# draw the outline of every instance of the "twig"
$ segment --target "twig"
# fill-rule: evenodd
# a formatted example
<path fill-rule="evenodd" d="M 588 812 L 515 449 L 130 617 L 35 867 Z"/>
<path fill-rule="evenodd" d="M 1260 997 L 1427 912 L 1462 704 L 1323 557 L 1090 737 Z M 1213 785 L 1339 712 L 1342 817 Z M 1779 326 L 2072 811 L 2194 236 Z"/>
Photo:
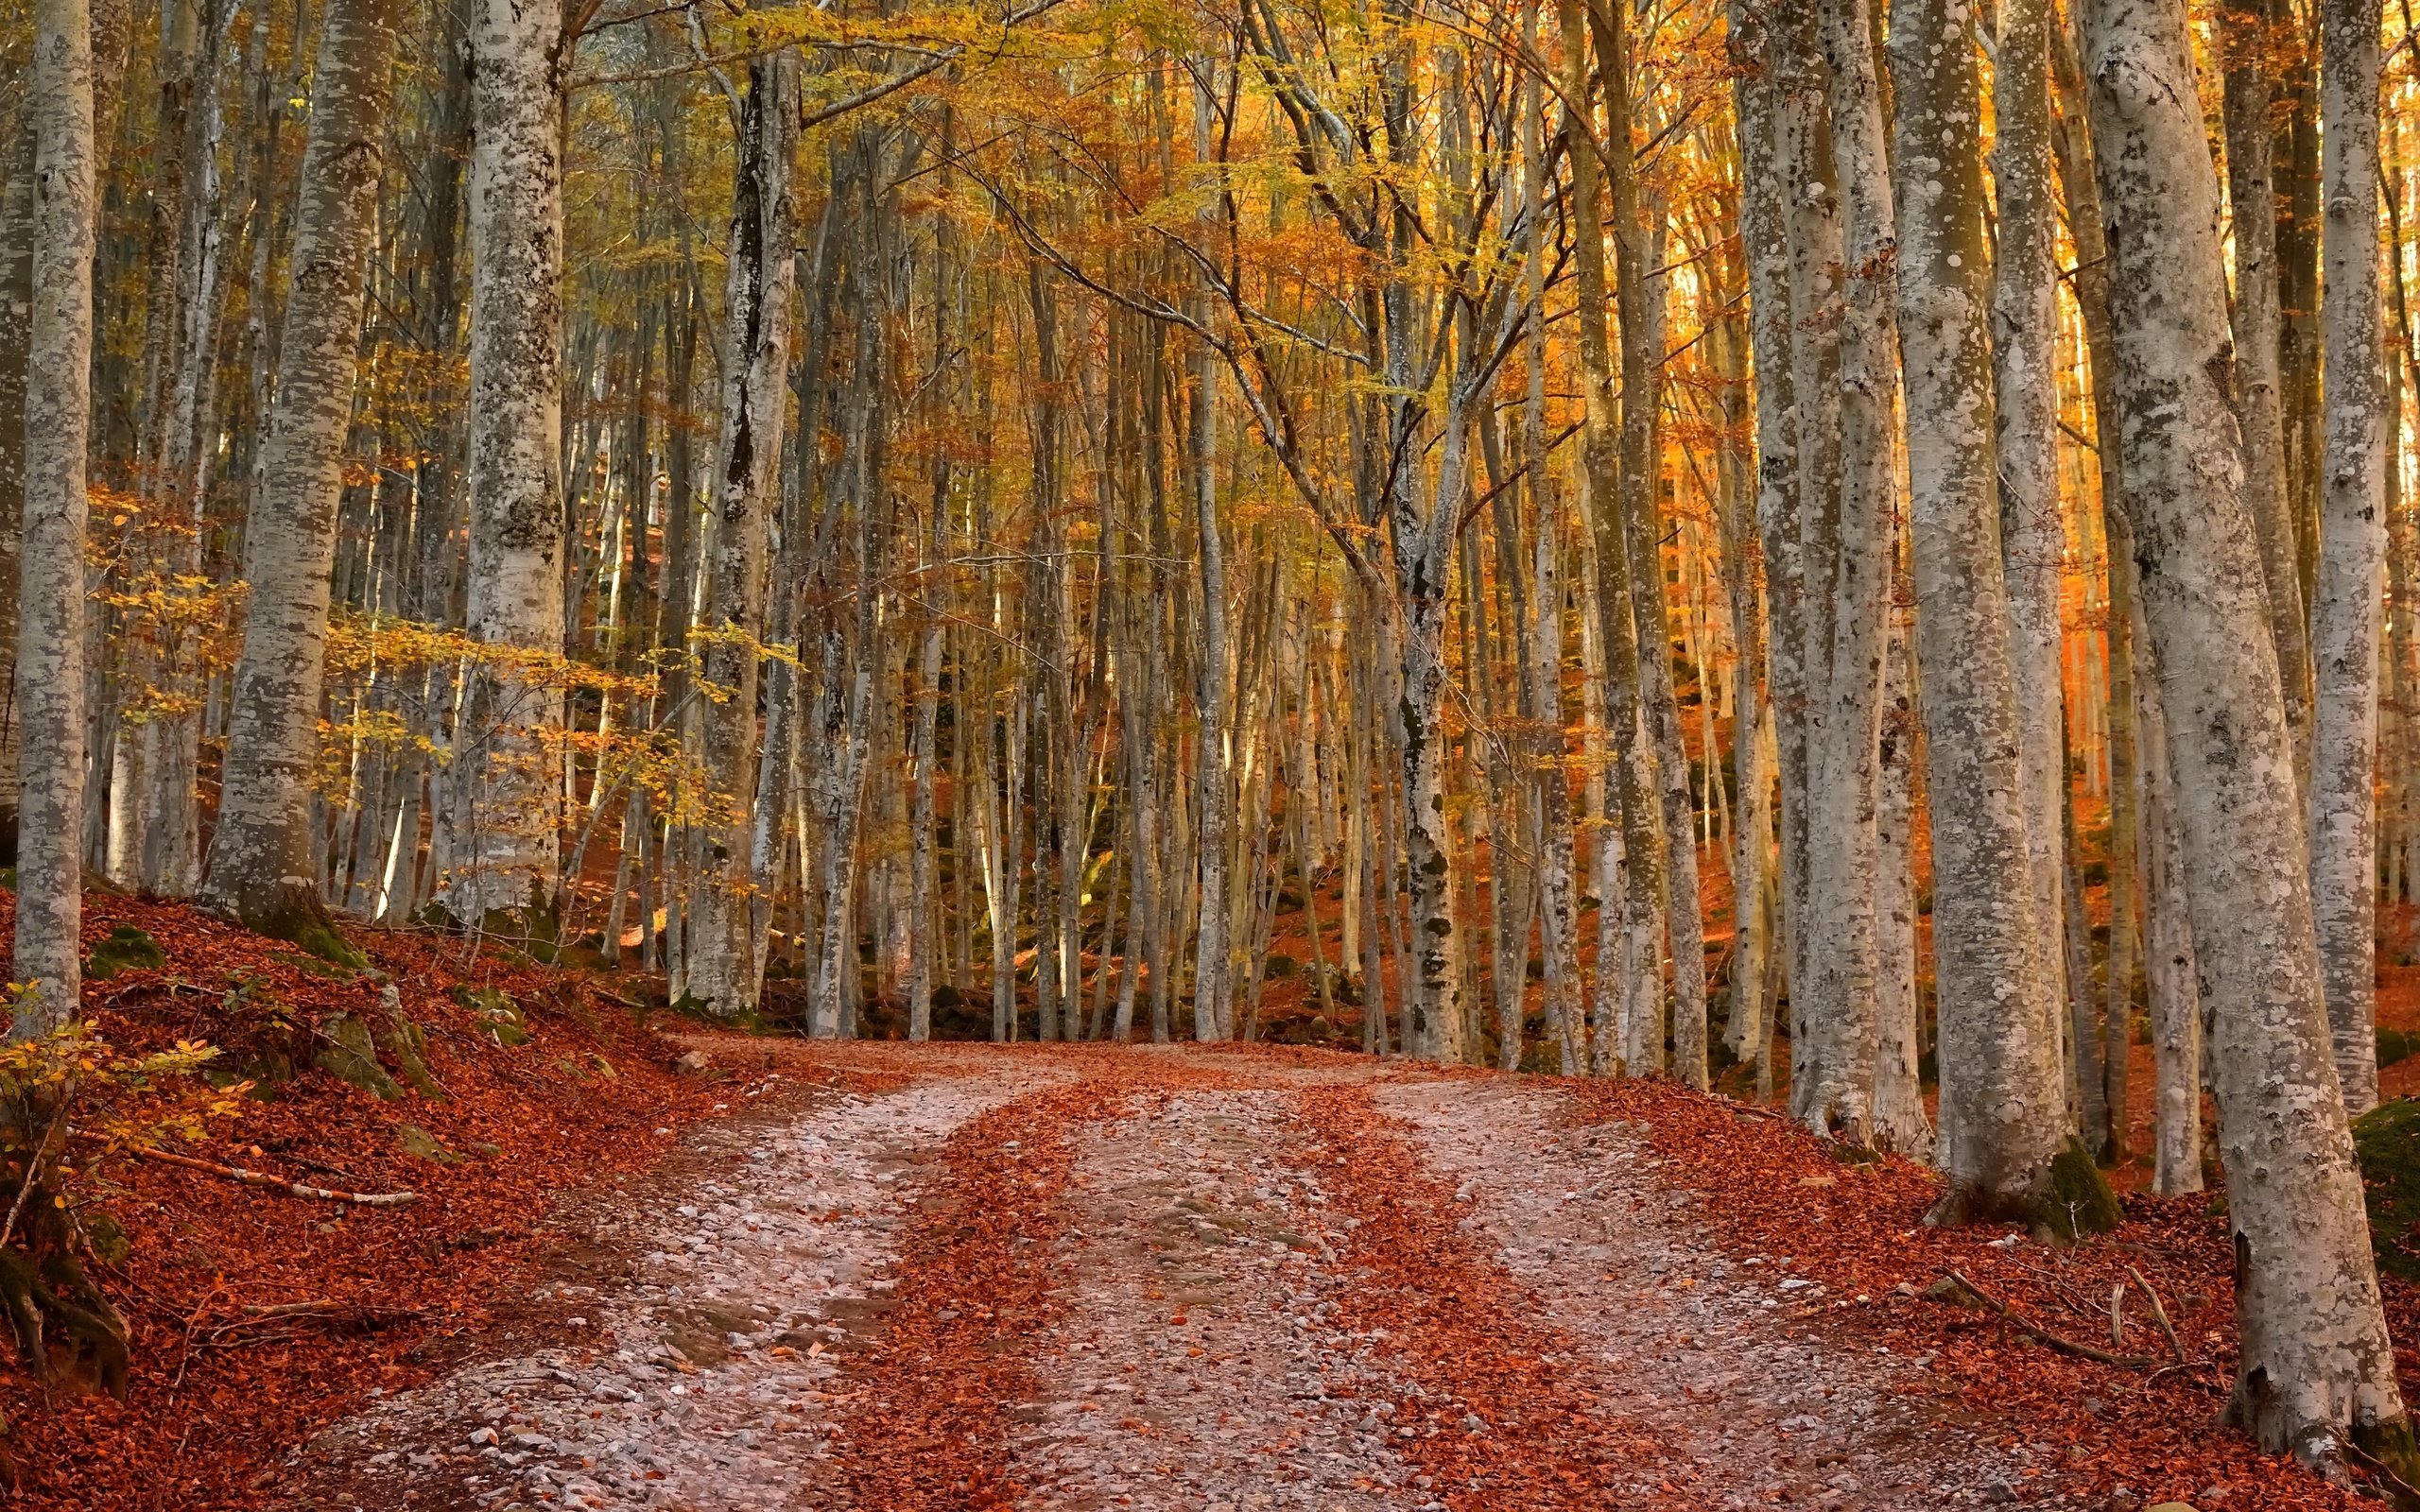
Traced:
<path fill-rule="evenodd" d="M 140 1158 L 222 1177 L 242 1183 L 306 1198 L 329 1200 L 372 1207 L 400 1207 L 416 1201 L 417 1193 L 409 1191 L 377 1194 L 348 1193 L 294 1182 L 268 1174 L 180 1155 L 167 1151 L 136 1147 L 130 1152 Z"/>
<path fill-rule="evenodd" d="M 2152 1363 L 2149 1356 L 2122 1356 L 2064 1336 L 2036 1324 L 1970 1280 L 1955 1269 L 1945 1269 L 1941 1274 L 1954 1282 L 2004 1319 L 2045 1345 L 2058 1350 L 2100 1363 L 2133 1369 L 2145 1368 Z"/>
<path fill-rule="evenodd" d="M 402 1316 L 416 1315 L 424 1310 L 411 1307 L 380 1306 L 326 1299 L 269 1305 L 247 1304 L 241 1310 L 249 1317 L 258 1319 L 276 1319 L 316 1314 L 342 1314 L 364 1317 Z"/>
<path fill-rule="evenodd" d="M 2129 1274 L 2149 1298 L 2156 1323 L 2168 1340 L 2178 1363 L 2185 1364 L 2188 1359 L 2170 1319 L 2157 1293 L 2136 1268 L 2129 1265 Z"/>
<path fill-rule="evenodd" d="M 212 1327 L 202 1344 L 203 1348 L 228 1348 L 297 1337 L 294 1333 L 253 1334 L 248 1331 L 314 1320 L 340 1327 L 347 1325 L 372 1327 L 420 1315 L 424 1310 L 410 1307 L 383 1307 L 324 1299 L 273 1305 L 247 1304 L 241 1310 L 246 1316 Z"/>

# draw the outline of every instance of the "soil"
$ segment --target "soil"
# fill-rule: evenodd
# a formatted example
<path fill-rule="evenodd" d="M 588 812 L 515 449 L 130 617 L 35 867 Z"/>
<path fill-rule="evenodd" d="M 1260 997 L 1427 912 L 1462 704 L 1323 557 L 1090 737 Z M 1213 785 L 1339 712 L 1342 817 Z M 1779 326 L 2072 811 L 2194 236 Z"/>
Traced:
<path fill-rule="evenodd" d="M 1296 1049 L 858 1045 L 784 1047 L 781 1076 L 830 1088 L 688 1135 L 689 1191 L 630 1187 L 627 1201 L 582 1207 L 615 1262 L 536 1287 L 527 1336 L 368 1406 L 295 1453 L 285 1505 L 330 1508 L 960 1508 L 1451 1509 L 2046 1506 L 2351 1507 L 2354 1499 L 2216 1429 L 2207 1390 L 2226 1366 L 2200 1331 L 2227 1301 L 2205 1279 L 2217 1228 L 2143 1203 L 2119 1234 L 2067 1252 L 1990 1230 L 1935 1251 L 1905 1229 L 1929 1178 L 1901 1163 L 1849 1168 L 1790 1126 L 1673 1087 L 1506 1077 Z M 2072 1359 L 1921 1287 L 1947 1263 L 2058 1332 L 2087 1327 L 2052 1310 L 2111 1273 L 2143 1270 L 2195 1341 L 2193 1370 L 2121 1369 Z M 734 1062 L 763 1041 L 697 1041 Z M 2156 1340 L 2138 1319 L 2126 1349 Z"/>

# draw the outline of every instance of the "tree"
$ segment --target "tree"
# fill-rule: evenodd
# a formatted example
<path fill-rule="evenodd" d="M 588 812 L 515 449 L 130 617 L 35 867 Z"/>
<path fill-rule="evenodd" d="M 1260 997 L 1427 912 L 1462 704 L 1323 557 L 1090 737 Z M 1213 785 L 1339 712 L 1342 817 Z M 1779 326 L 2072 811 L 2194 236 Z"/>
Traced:
<path fill-rule="evenodd" d="M 35 53 L 27 97 L 35 127 L 30 317 L 26 359 L 24 472 L 15 694 L 22 728 L 13 976 L 35 986 L 19 1004 L 10 1033 L 20 1039 L 45 1034 L 74 1018 L 80 994 L 81 844 L 84 816 L 84 547 L 88 508 L 86 472 L 97 198 L 93 39 L 86 0 L 43 0 L 35 9 Z"/>
<path fill-rule="evenodd" d="M 331 582 L 345 447 L 354 412 L 356 353 L 376 224 L 375 200 L 389 124 L 399 9 L 394 0 L 332 0 L 322 29 L 280 346 L 283 375 L 262 446 L 261 483 L 248 513 L 246 579 L 250 585 L 242 649 L 234 677 L 217 819 L 202 889 L 205 899 L 263 933 L 340 954 L 317 885 L 311 786 L 317 772 Z"/>
<path fill-rule="evenodd" d="M 482 0 L 472 31 L 475 145 L 470 170 L 471 275 L 469 428 L 470 542 L 465 627 L 474 640 L 504 651 L 562 652 L 563 632 L 561 447 L 563 213 L 562 165 L 564 36 L 561 0 Z M 561 693 L 550 680 L 497 665 L 474 670 L 451 744 L 452 769 L 441 812 L 446 909 L 466 925 L 544 935 L 557 885 Z"/>
<path fill-rule="evenodd" d="M 783 430 L 788 401 L 790 308 L 794 293 L 796 222 L 791 185 L 798 94 L 796 54 L 784 50 L 751 61 L 746 94 L 730 101 L 737 145 L 725 300 L 726 357 L 714 503 L 716 528 L 700 662 L 710 702 L 705 713 L 704 764 L 715 813 L 705 829 L 711 873 L 700 890 L 689 990 L 718 1017 L 732 1017 L 754 1007 L 757 993 L 751 860 L 757 769 L 760 642 L 767 623 L 767 531 L 783 453 Z"/>
<path fill-rule="evenodd" d="M 2089 0 L 2084 56 L 2097 167 L 2111 249 L 2110 298 L 2123 423 L 2124 468 L 2144 613 L 2158 662 L 2191 939 L 2210 1033 L 2209 1058 L 2237 1253 L 2240 1354 L 2229 1416 L 2264 1446 L 2324 1466 L 2336 1462 L 2346 1435 L 2409 1467 L 2414 1457 L 2377 1291 L 2361 1187 L 2333 1063 L 2307 868 L 2299 855 L 2302 816 L 2256 522 L 2244 491 L 2242 449 L 2228 394 L 2231 365 L 2216 174 L 2201 121 L 2185 8 L 2176 0 Z"/>
<path fill-rule="evenodd" d="M 1996 386 L 1989 335 L 1981 166 L 1972 124 L 1981 100 L 1962 15 L 1948 0 L 1895 0 L 1890 34 L 1897 109 L 1895 182 L 1899 242 L 1898 329 L 1906 387 L 1911 547 L 1923 722 L 1928 758 L 1945 1192 L 1932 1214 L 1937 1223 L 2036 1217 L 2064 1125 L 2048 981 L 2042 971 L 2025 807 L 2014 653 L 1994 455 Z"/>
<path fill-rule="evenodd" d="M 2338 1079 L 2346 1111 L 2358 1115 L 2377 1103 L 2376 1034 L 2377 803 L 2382 571 L 2386 553 L 2387 391 L 2382 365 L 2377 211 L 2380 13 L 2375 0 L 2326 0 L 2322 6 L 2323 230 L 2324 449 L 2319 483 L 2320 540 L 2311 634 L 2315 677 L 2308 848 L 2321 966 Z"/>

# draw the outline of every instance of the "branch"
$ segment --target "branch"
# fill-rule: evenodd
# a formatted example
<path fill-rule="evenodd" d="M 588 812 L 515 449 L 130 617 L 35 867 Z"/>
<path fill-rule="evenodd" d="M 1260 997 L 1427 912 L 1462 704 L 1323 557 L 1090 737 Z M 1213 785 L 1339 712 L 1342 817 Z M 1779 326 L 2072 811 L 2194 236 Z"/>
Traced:
<path fill-rule="evenodd" d="M 2100 1363 L 2131 1369 L 2142 1369 L 2152 1365 L 2152 1356 L 2123 1356 L 2063 1336 L 2034 1323 L 1953 1269 L 1945 1269 L 1941 1274 L 2009 1323 L 2053 1349 Z"/>
<path fill-rule="evenodd" d="M 2170 1346 L 2177 1362 L 2181 1365 L 2189 1363 L 2174 1327 L 2158 1295 L 2148 1280 L 2134 1266 L 2129 1266 L 2129 1275 L 2143 1291 L 2151 1303 L 2155 1320 Z"/>
<path fill-rule="evenodd" d="M 400 1207 L 417 1201 L 417 1194 L 410 1191 L 377 1194 L 348 1193 L 293 1182 L 271 1175 L 154 1149 L 136 1147 L 130 1152 L 139 1158 L 217 1176 L 242 1183 L 305 1198 L 330 1200 L 370 1207 Z"/>

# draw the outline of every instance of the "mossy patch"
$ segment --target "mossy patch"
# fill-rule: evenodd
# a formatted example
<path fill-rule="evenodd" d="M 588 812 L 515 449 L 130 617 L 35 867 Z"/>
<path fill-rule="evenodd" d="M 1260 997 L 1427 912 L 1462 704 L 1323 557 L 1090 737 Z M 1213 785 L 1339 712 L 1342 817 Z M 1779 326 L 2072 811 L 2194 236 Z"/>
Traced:
<path fill-rule="evenodd" d="M 392 1130 L 392 1139 L 398 1149 L 408 1156 L 444 1165 L 458 1164 L 462 1157 L 446 1147 L 426 1129 L 415 1124 L 401 1124 Z"/>
<path fill-rule="evenodd" d="M 425 1038 L 421 1028 L 403 1012 L 398 989 L 390 984 L 382 989 L 381 1005 L 386 1025 L 376 1038 L 394 1058 L 404 1080 L 429 1100 L 446 1100 L 449 1095 L 428 1068 L 425 1057 Z"/>
<path fill-rule="evenodd" d="M 360 1016 L 343 1012 L 322 1022 L 318 1030 L 322 1042 L 316 1064 L 352 1085 L 370 1091 L 383 1100 L 398 1100 L 404 1095 L 403 1089 L 380 1063 L 371 1028 Z"/>
<path fill-rule="evenodd" d="M 2364 1183 L 2373 1244 L 2379 1270 L 2409 1281 L 2420 1281 L 2420 1098 L 2405 1097 L 2385 1102 L 2353 1122 L 2352 1129 Z"/>
<path fill-rule="evenodd" d="M 164 954 L 154 938 L 143 930 L 130 924 L 120 924 L 112 930 L 111 934 L 93 947 L 82 969 L 87 981 L 105 981 L 123 971 L 162 970 L 165 964 Z"/>
<path fill-rule="evenodd" d="M 453 994 L 457 1002 L 472 1012 L 485 1031 L 501 1046 L 511 1047 L 528 1043 L 531 1039 L 526 1016 L 514 999 L 501 988 L 493 987 L 475 988 L 465 985 L 455 988 Z"/>
<path fill-rule="evenodd" d="M 2059 1240 L 2072 1242 L 2085 1235 L 2110 1232 L 2123 1221 L 2123 1211 L 2111 1184 L 2081 1140 L 2071 1136 L 2051 1161 L 2048 1190 L 2042 1201 L 2042 1219 Z"/>
<path fill-rule="evenodd" d="M 2382 1069 L 2408 1057 L 2420 1049 L 2420 1033 L 2394 1028 L 2379 1028 L 2376 1035 L 2376 1063 Z"/>

